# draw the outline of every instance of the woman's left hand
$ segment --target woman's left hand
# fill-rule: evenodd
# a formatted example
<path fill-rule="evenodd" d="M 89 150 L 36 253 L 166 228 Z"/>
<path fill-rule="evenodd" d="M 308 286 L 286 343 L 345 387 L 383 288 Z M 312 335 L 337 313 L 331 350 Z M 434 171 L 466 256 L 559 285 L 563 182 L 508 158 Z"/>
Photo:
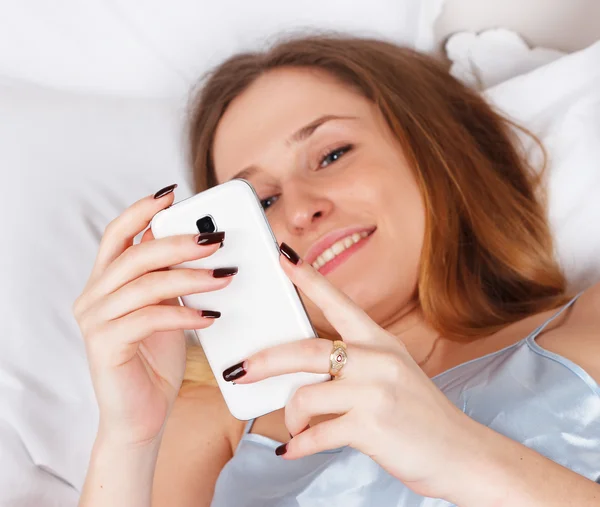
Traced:
<path fill-rule="evenodd" d="M 347 347 L 347 362 L 334 381 L 304 386 L 298 389 L 285 408 L 285 423 L 293 438 L 278 452 L 286 459 L 294 459 L 326 450 L 350 446 L 369 456 L 391 474 L 422 495 L 443 497 L 452 480 L 458 479 L 479 451 L 480 426 L 453 405 L 417 365 L 400 340 L 377 325 L 367 314 L 307 263 L 293 264 L 283 257 L 282 266 L 294 284 L 322 310 L 327 319 L 340 335 Z M 296 372 L 329 373 L 332 340 L 314 338 L 271 347 L 250 357 L 243 363 L 246 374 L 235 383 L 252 383 L 269 377 Z M 306 428 L 313 417 L 335 413 L 340 416 Z"/>

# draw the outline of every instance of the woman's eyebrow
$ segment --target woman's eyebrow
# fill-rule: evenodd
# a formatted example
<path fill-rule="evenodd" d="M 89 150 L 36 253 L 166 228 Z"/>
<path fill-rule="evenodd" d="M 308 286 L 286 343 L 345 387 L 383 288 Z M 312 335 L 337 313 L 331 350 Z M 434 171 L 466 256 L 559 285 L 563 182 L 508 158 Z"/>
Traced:
<path fill-rule="evenodd" d="M 328 114 L 326 115 L 322 115 L 301 128 L 292 135 L 285 143 L 289 145 L 303 141 L 312 135 L 320 126 L 329 121 L 334 120 L 355 120 L 359 118 L 352 116 L 344 116 Z M 230 179 L 245 179 L 256 173 L 259 169 L 254 165 L 250 165 L 237 173 Z"/>
<path fill-rule="evenodd" d="M 345 120 L 350 119 L 355 120 L 359 118 L 352 116 L 344 116 L 334 115 L 328 114 L 330 115 L 324 115 L 314 120 L 308 124 L 301 128 L 290 137 L 290 139 L 286 143 L 287 145 L 299 142 L 305 140 L 316 131 L 318 127 L 329 121 L 334 120 Z"/>

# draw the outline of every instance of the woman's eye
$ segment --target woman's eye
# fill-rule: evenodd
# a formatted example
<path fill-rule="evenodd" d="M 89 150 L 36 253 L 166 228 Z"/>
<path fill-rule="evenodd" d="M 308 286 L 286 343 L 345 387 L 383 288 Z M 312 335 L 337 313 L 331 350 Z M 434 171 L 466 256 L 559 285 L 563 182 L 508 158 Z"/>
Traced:
<path fill-rule="evenodd" d="M 272 196 L 265 199 L 262 199 L 260 202 L 264 210 L 266 210 L 271 206 L 278 200 L 278 196 Z"/>
<path fill-rule="evenodd" d="M 351 150 L 353 146 L 351 145 L 347 145 L 340 148 L 335 149 L 327 153 L 321 160 L 319 168 L 322 168 L 327 166 L 336 161 L 340 158 L 347 152 Z"/>

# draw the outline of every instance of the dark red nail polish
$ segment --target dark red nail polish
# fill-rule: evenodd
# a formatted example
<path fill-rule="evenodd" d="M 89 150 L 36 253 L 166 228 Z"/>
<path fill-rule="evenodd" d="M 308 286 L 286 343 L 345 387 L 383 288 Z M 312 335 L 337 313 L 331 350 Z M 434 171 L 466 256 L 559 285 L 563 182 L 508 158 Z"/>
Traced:
<path fill-rule="evenodd" d="M 276 448 L 275 453 L 278 456 L 284 455 L 287 451 L 287 443 L 285 444 L 283 444 Z"/>
<path fill-rule="evenodd" d="M 301 259 L 299 255 L 288 245 L 286 243 L 282 242 L 280 246 L 280 252 L 291 262 L 295 265 L 297 265 L 301 263 Z"/>
<path fill-rule="evenodd" d="M 223 241 L 225 236 L 225 231 L 220 231 L 218 232 L 214 232 L 202 233 L 196 236 L 196 243 L 199 245 L 210 245 L 224 242 Z"/>
<path fill-rule="evenodd" d="M 237 364 L 230 367 L 223 371 L 223 377 L 225 381 L 230 382 L 234 381 L 244 376 L 247 372 L 244 366 L 245 362 L 241 362 Z"/>
<path fill-rule="evenodd" d="M 221 316 L 221 312 L 217 311 L 206 310 L 202 310 L 199 312 L 202 317 L 207 318 L 215 319 L 220 317 Z"/>
<path fill-rule="evenodd" d="M 161 189 L 154 194 L 154 199 L 158 199 L 172 192 L 176 187 L 177 189 L 177 184 L 173 184 L 168 186 Z"/>
<path fill-rule="evenodd" d="M 214 269 L 212 274 L 214 278 L 220 278 L 229 277 L 234 275 L 238 273 L 238 268 L 236 267 L 232 267 L 230 268 L 220 268 Z"/>

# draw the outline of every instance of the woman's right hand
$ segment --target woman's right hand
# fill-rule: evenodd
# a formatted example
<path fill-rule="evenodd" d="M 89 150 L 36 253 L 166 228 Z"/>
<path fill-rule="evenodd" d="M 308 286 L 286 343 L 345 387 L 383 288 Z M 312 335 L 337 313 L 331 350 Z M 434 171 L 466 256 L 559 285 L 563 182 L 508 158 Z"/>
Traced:
<path fill-rule="evenodd" d="M 152 442 L 159 436 L 180 388 L 185 368 L 186 350 L 183 329 L 204 329 L 214 322 L 214 318 L 193 309 L 178 305 L 176 297 L 221 289 L 229 284 L 231 271 L 225 274 L 209 270 L 184 268 L 168 270 L 170 266 L 211 255 L 219 249 L 222 242 L 222 233 L 201 234 L 204 244 L 198 244 L 198 235 L 181 235 L 155 240 L 149 228 L 144 234 L 141 243 L 133 245 L 133 238 L 146 228 L 154 215 L 172 204 L 174 199 L 172 190 L 157 198 L 149 196 L 135 203 L 106 227 L 91 275 L 82 293 L 73 305 L 73 311 L 84 338 L 95 392 L 100 412 L 99 435 L 120 445 L 137 445 Z"/>

